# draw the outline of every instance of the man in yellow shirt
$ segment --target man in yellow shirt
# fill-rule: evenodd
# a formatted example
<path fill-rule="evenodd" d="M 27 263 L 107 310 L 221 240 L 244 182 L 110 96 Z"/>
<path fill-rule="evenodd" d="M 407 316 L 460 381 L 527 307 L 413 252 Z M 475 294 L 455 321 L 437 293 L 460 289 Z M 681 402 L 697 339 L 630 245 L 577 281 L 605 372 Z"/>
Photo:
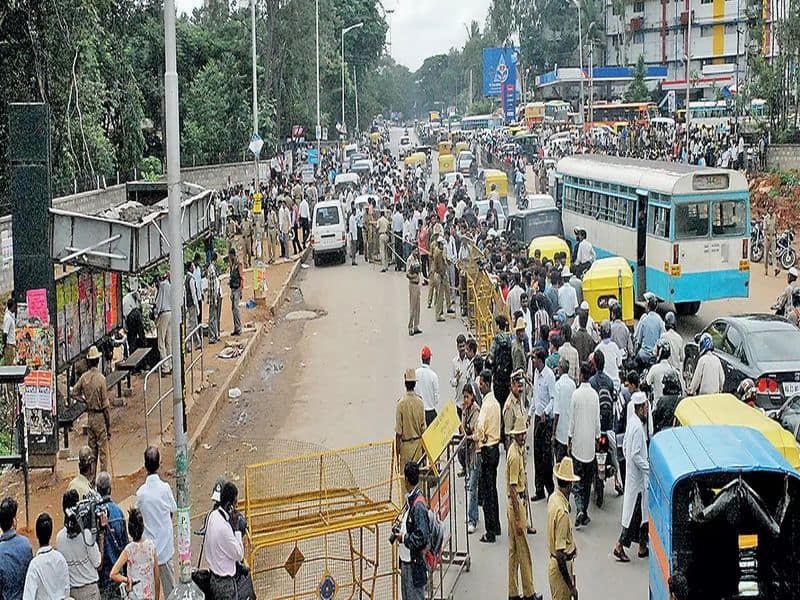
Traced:
<path fill-rule="evenodd" d="M 396 413 L 396 443 L 399 470 L 403 469 L 408 461 L 418 461 L 422 454 L 421 438 L 426 426 L 424 405 L 420 396 L 415 393 L 416 379 L 416 369 L 405 369 L 404 380 L 406 391 L 404 396 L 397 402 Z"/>
<path fill-rule="evenodd" d="M 499 460 L 499 449 L 501 425 L 501 410 L 499 404 L 491 390 L 492 372 L 485 368 L 479 375 L 479 387 L 483 399 L 478 419 L 477 431 L 478 451 L 481 455 L 481 463 L 479 487 L 483 503 L 485 533 L 479 540 L 485 543 L 494 543 L 497 535 L 501 533 L 496 483 Z"/>
<path fill-rule="evenodd" d="M 548 527 L 548 549 L 550 556 L 548 566 L 548 574 L 552 600 L 577 600 L 578 596 L 574 575 L 574 562 L 577 552 L 574 541 L 570 515 L 569 497 L 572 491 L 572 485 L 580 479 L 575 474 L 571 457 L 565 457 L 553 470 L 557 486 L 554 492 L 549 498 L 547 519 Z"/>

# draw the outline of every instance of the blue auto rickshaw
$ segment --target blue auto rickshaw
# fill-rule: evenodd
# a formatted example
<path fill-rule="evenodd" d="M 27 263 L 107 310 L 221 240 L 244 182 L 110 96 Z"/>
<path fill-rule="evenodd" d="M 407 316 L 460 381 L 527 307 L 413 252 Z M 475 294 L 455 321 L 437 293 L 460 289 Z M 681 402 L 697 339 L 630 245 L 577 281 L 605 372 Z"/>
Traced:
<path fill-rule="evenodd" d="M 665 430 L 655 435 L 649 447 L 650 467 L 648 498 L 650 543 L 649 580 L 650 600 L 669 600 L 668 583 L 670 576 L 680 572 L 687 580 L 690 600 L 729 600 L 747 598 L 786 600 L 800 598 L 800 476 L 761 432 L 747 427 L 707 425 L 682 427 Z"/>

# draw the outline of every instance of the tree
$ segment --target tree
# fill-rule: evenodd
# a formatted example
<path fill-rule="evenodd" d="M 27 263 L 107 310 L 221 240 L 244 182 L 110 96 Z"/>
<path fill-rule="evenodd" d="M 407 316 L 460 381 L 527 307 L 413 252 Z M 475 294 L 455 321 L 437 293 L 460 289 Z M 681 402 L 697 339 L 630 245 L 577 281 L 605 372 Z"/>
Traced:
<path fill-rule="evenodd" d="M 633 72 L 633 79 L 626 90 L 625 99 L 628 102 L 645 102 L 650 100 L 651 96 L 649 91 L 645 82 L 646 72 L 644 57 L 641 53 Z"/>

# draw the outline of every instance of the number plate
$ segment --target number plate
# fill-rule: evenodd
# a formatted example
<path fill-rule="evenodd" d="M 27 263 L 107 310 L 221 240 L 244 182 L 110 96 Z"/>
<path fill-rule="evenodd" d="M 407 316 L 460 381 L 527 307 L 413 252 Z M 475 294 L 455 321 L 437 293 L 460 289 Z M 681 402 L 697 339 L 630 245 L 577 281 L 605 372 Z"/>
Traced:
<path fill-rule="evenodd" d="M 783 386 L 784 396 L 792 396 L 800 394 L 800 382 L 783 382 Z"/>

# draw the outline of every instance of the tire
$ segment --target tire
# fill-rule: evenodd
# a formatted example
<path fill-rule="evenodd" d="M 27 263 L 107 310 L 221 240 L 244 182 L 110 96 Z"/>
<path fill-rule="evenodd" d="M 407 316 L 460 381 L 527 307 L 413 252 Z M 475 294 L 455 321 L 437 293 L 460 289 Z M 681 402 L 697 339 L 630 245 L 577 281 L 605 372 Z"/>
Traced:
<path fill-rule="evenodd" d="M 345 264 L 347 260 L 347 254 L 346 250 L 342 250 L 340 260 L 340 264 Z"/>
<path fill-rule="evenodd" d="M 700 308 L 701 302 L 685 302 L 683 303 L 676 303 L 675 306 L 676 312 L 678 316 L 691 316 L 696 315 Z"/>
<path fill-rule="evenodd" d="M 320 260 L 319 256 L 315 253 L 313 256 L 314 265 L 315 267 L 319 267 L 320 265 Z"/>
<path fill-rule="evenodd" d="M 792 248 L 789 248 L 781 255 L 780 260 L 781 265 L 786 271 L 796 265 L 795 264 L 797 259 L 796 251 Z"/>
<path fill-rule="evenodd" d="M 756 262 L 756 263 L 760 262 L 764 257 L 764 248 L 763 244 L 755 244 L 751 246 L 750 257 L 751 262 Z"/>
<path fill-rule="evenodd" d="M 604 500 L 604 491 L 605 481 L 597 476 L 595 479 L 595 503 L 598 508 L 602 508 Z"/>

